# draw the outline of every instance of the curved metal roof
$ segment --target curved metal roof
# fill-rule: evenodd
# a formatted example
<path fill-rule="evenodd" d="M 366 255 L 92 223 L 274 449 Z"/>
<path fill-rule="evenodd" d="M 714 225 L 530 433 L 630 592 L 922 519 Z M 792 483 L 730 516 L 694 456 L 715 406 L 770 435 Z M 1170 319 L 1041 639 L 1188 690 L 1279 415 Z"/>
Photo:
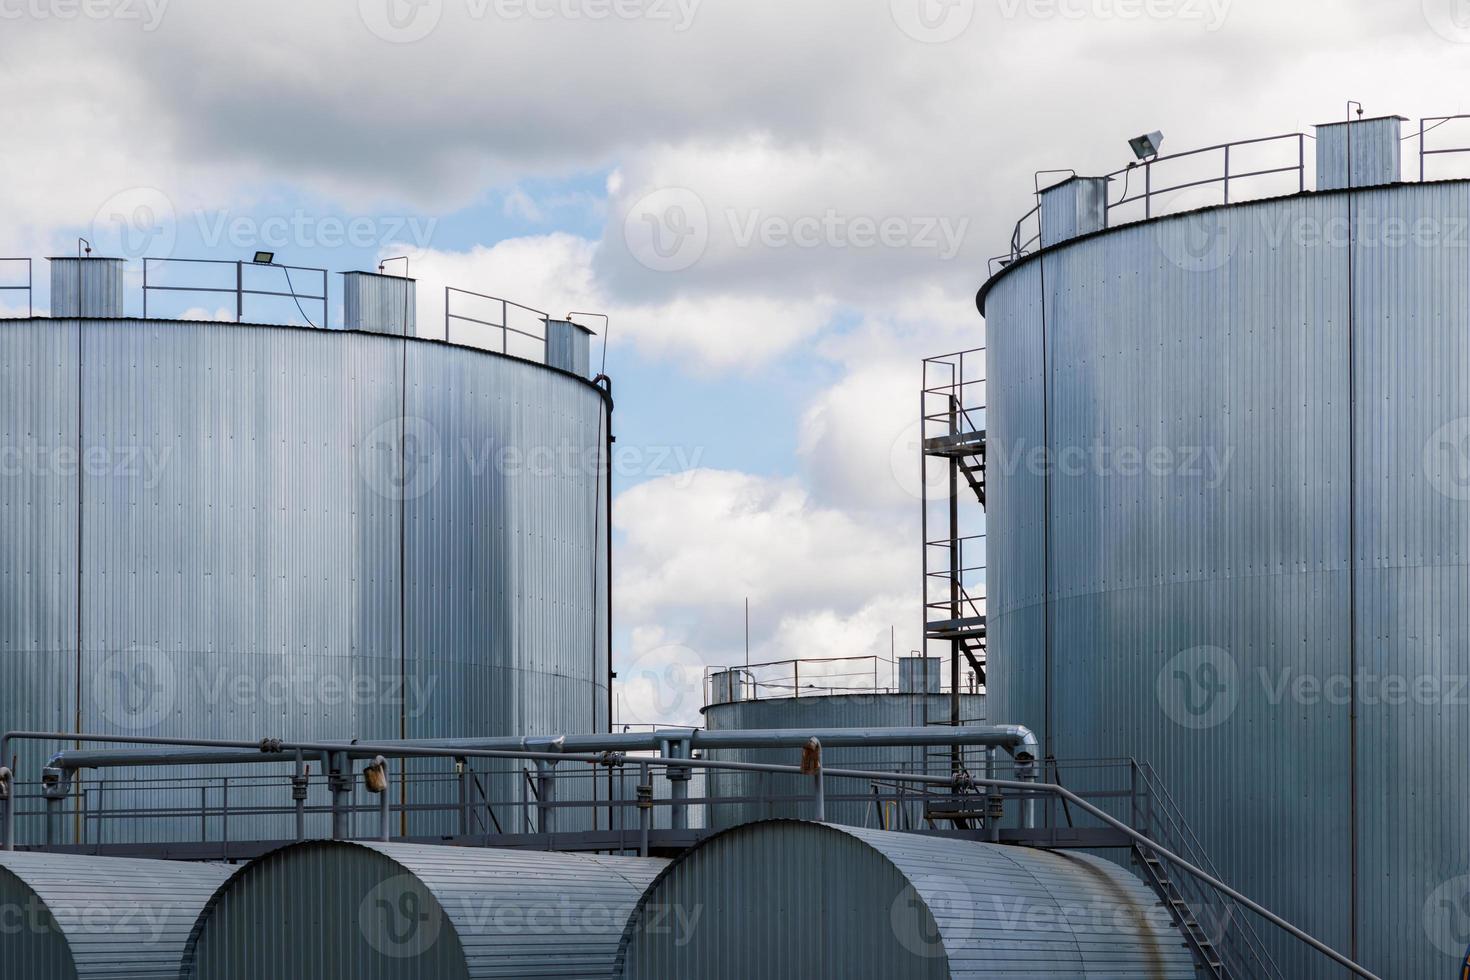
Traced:
<path fill-rule="evenodd" d="M 231 866 L 46 853 L 0 852 L 0 976 L 41 980 L 91 980 L 177 980 L 186 939 L 207 899 L 237 870 Z"/>
<path fill-rule="evenodd" d="M 181 976 L 202 980 L 298 977 L 328 978 L 435 978 L 609 977 L 619 938 L 637 900 L 668 861 L 657 859 L 388 843 L 315 841 L 286 846 L 253 862 L 211 897 L 188 943 Z"/>
<path fill-rule="evenodd" d="M 700 977 L 704 980 L 751 977 L 798 980 L 816 976 L 863 978 L 1107 977 L 1194 980 L 1193 959 L 1152 891 L 1121 867 L 1091 856 L 787 820 L 747 824 L 706 840 L 666 869 L 644 895 L 619 945 L 616 977 Z"/>

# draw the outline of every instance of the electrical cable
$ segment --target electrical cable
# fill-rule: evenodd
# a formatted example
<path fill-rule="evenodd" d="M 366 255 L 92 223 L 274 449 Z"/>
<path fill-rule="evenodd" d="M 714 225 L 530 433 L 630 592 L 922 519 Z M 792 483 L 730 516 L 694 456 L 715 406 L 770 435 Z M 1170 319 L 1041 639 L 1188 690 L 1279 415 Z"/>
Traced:
<path fill-rule="evenodd" d="M 316 328 L 315 324 L 305 312 L 300 303 L 291 280 L 288 267 L 282 265 L 277 267 L 281 268 L 285 275 L 292 299 L 298 310 L 309 326 Z"/>

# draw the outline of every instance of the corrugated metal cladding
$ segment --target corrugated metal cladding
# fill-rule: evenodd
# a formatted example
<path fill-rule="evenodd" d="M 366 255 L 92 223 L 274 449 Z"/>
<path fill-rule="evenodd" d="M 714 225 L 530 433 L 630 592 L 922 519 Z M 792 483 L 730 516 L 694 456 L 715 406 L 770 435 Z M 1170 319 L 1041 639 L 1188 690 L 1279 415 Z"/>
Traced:
<path fill-rule="evenodd" d="M 189 943 L 182 976 L 191 980 L 279 980 L 283 978 L 403 980 L 451 980 L 455 978 L 610 977 L 618 943 L 635 903 L 668 862 L 656 859 L 408 845 L 314 842 L 287 847 L 251 863 L 209 902 Z"/>
<path fill-rule="evenodd" d="M 53 258 L 49 260 L 51 276 L 51 310 L 54 317 L 120 317 L 124 315 L 124 289 L 125 259 L 86 257 L 82 258 Z"/>
<path fill-rule="evenodd" d="M 0 977 L 33 980 L 177 980 L 185 944 L 199 914 L 214 891 L 237 870 L 231 866 L 37 853 L 11 852 L 0 855 Z"/>
<path fill-rule="evenodd" d="M 396 336 L 416 336 L 416 281 L 403 277 L 364 272 L 344 273 L 343 323 L 344 329 L 386 334 Z"/>
<path fill-rule="evenodd" d="M 200 737 L 333 739 L 544 734 L 605 730 L 607 719 L 606 573 L 607 503 L 598 465 L 608 423 L 601 394 L 589 384 L 529 362 L 473 350 L 379 336 L 268 326 L 145 321 L 16 320 L 0 323 L 0 463 L 8 467 L 0 481 L 0 713 L 7 727 Z M 106 816 L 84 823 L 87 840 L 218 839 L 227 831 L 220 818 L 139 821 Z M 91 814 L 162 803 L 198 807 L 198 788 L 168 794 L 123 785 L 138 773 L 114 771 L 85 780 Z M 209 771 L 208 804 L 219 807 L 228 775 L 231 804 L 291 806 L 285 782 L 251 792 L 254 770 Z M 231 839 L 291 836 L 291 817 L 230 821 Z M 496 792 L 507 830 L 519 825 L 518 790 L 508 776 Z M 46 748 L 22 744 L 21 779 L 37 780 Z M 451 815 L 422 814 L 407 821 L 410 834 L 454 826 Z M 435 792 L 457 800 L 447 764 L 422 765 L 446 778 Z M 40 820 L 22 819 L 21 840 L 39 839 Z M 325 802 L 320 763 L 313 762 L 314 802 Z"/>
<path fill-rule="evenodd" d="M 747 701 L 709 706 L 704 710 L 707 728 L 712 732 L 769 729 L 913 727 L 950 724 L 951 708 L 949 695 L 897 694 L 852 694 Z M 723 828 L 770 817 L 812 817 L 813 780 L 805 776 L 710 770 L 707 775 L 710 798 L 797 797 L 783 802 L 750 801 L 709 805 L 710 827 Z M 871 784 L 829 777 L 825 784 L 827 818 L 835 823 L 875 827 L 919 827 L 923 807 L 918 803 L 904 805 L 874 800 Z M 823 751 L 824 765 L 831 767 L 949 775 L 951 758 L 948 746 L 885 748 L 830 748 Z M 729 749 L 709 751 L 711 760 L 789 765 L 800 764 L 799 749 Z M 985 695 L 961 695 L 961 717 L 964 724 L 983 724 L 986 719 Z M 984 771 L 985 749 L 965 748 L 966 758 L 978 773 Z M 1009 773 L 1010 759 L 1001 751 L 997 757 Z"/>
<path fill-rule="evenodd" d="M 1042 191 L 1040 195 L 1039 225 L 1043 247 L 1103 229 L 1108 224 L 1107 203 L 1108 178 L 1072 177 Z"/>
<path fill-rule="evenodd" d="M 1470 188 L 1463 181 L 1355 192 L 1349 228 L 1348 194 L 1308 195 L 1168 218 L 1063 247 L 1005 273 L 989 295 L 990 402 L 991 680 L 995 718 L 1033 727 L 1058 759 L 1132 757 L 1152 763 L 1228 882 L 1340 950 L 1350 950 L 1382 977 L 1453 975 L 1470 935 L 1470 756 Z M 1337 976 L 1301 946 L 1267 932 L 1287 977 Z M 1055 466 L 1031 466 L 1020 453 L 1049 444 Z M 1350 373 L 1349 323 L 1357 352 Z"/>
<path fill-rule="evenodd" d="M 1392 116 L 1359 121 L 1324 124 L 1316 127 L 1316 169 L 1318 190 L 1335 190 L 1349 187 L 1348 172 L 1350 158 L 1352 172 L 1351 187 L 1369 187 L 1398 182 L 1401 178 L 1403 146 L 1401 132 L 1403 119 Z"/>
<path fill-rule="evenodd" d="M 702 842 L 663 872 L 646 893 L 630 921 L 619 950 L 616 976 L 623 978 L 768 978 L 772 980 L 1041 977 L 1173 978 L 1194 980 L 1192 958 L 1155 897 L 1139 880 L 1111 863 L 1087 856 L 794 821 L 773 821 L 745 825 Z"/>
<path fill-rule="evenodd" d="M 590 377 L 591 367 L 590 359 L 591 333 L 587 328 L 574 322 L 548 319 L 546 323 L 546 364 L 583 377 Z"/>

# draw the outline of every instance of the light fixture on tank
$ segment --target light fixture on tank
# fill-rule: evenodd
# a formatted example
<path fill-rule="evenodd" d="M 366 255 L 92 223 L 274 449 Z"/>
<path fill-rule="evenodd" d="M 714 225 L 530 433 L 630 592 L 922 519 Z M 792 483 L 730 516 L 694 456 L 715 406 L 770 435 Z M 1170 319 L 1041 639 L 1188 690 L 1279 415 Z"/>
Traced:
<path fill-rule="evenodd" d="M 254 255 L 253 264 L 261 264 L 270 265 L 274 263 L 275 253 L 263 251 L 257 251 Z"/>
<path fill-rule="evenodd" d="M 1163 133 L 1155 131 L 1129 140 L 1130 147 L 1139 161 L 1144 161 L 1159 154 L 1163 140 Z"/>

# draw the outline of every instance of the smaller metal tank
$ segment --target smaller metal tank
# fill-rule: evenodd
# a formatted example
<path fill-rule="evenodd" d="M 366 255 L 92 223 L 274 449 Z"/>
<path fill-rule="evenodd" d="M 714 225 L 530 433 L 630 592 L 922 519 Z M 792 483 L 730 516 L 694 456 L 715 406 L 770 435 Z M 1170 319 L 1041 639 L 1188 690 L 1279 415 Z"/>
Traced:
<path fill-rule="evenodd" d="M 668 867 L 648 889 L 628 923 L 617 954 L 614 976 L 631 980 L 665 980 L 669 978 L 795 980 L 814 978 L 936 980 L 1106 977 L 1110 980 L 1195 980 L 1193 959 L 1156 896 L 1124 869 L 1093 856 L 793 821 L 749 824 L 704 841 Z"/>
<path fill-rule="evenodd" d="M 704 709 L 706 727 L 712 732 L 776 729 L 863 728 L 898 728 L 949 725 L 953 713 L 950 694 L 835 694 L 713 703 Z M 711 803 L 706 811 L 710 827 L 721 828 L 773 817 L 814 817 L 811 779 L 798 775 L 711 770 L 707 774 L 709 798 L 737 799 L 741 802 Z M 908 828 L 922 825 L 923 805 L 873 797 L 870 785 L 831 777 L 827 780 L 825 818 L 833 823 L 880 828 Z M 825 767 L 917 773 L 944 776 L 951 772 L 951 751 L 945 746 L 897 748 L 843 748 L 823 751 Z M 800 763 L 800 753 L 789 749 L 723 749 L 709 752 L 711 760 L 793 765 Z M 964 694 L 960 697 L 962 725 L 978 725 L 986 722 L 985 694 Z M 965 749 L 964 760 L 976 773 L 985 771 L 987 749 Z"/>
<path fill-rule="evenodd" d="M 202 980 L 279 980 L 283 978 L 403 980 L 468 980 L 472 978 L 593 978 L 610 976 L 618 941 L 633 907 L 666 862 L 659 859 L 417 845 L 318 841 L 288 846 L 252 862 L 208 903 L 188 944 L 181 977 Z"/>
<path fill-rule="evenodd" d="M 0 852 L 0 977 L 37 980 L 177 980 L 187 938 L 207 900 L 236 870 L 230 866 L 44 853 Z"/>

